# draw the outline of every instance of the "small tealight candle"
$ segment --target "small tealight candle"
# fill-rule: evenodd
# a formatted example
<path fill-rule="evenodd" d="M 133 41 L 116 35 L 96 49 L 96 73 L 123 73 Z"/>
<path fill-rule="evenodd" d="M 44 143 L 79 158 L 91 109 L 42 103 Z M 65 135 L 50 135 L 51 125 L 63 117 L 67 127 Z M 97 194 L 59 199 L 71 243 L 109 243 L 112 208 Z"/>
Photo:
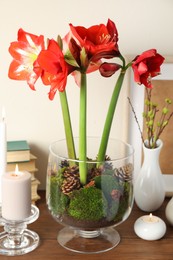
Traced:
<path fill-rule="evenodd" d="M 137 219 L 134 225 L 134 230 L 137 235 L 141 238 L 147 240 L 157 240 L 161 238 L 165 235 L 166 229 L 166 225 L 164 221 L 160 218 L 156 216 L 155 216 L 150 213 L 150 215 L 145 215 Z"/>
<path fill-rule="evenodd" d="M 18 171 L 18 167 L 16 166 L 15 172 L 8 172 L 2 175 L 2 217 L 8 220 L 17 221 L 23 220 L 31 215 L 31 174 L 28 172 L 22 172 Z"/>

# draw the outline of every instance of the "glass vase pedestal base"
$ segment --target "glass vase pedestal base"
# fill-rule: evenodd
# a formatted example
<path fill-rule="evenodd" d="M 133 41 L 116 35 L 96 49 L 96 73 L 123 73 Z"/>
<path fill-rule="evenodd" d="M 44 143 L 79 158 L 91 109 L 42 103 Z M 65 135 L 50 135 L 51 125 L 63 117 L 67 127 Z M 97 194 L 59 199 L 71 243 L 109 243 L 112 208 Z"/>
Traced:
<path fill-rule="evenodd" d="M 39 215 L 39 211 L 37 207 L 33 205 L 31 207 L 31 215 L 27 218 L 23 220 L 19 221 L 17 221 L 7 220 L 2 217 L 0 217 L 0 225 L 4 226 L 4 232 L 0 232 L 0 255 L 14 256 L 18 255 L 22 255 L 30 252 L 37 248 L 40 240 L 38 234 L 35 232 L 27 229 L 27 224 L 29 224 L 33 222 L 37 219 Z"/>
<path fill-rule="evenodd" d="M 109 227 L 108 228 L 104 228 L 92 231 L 89 231 L 74 229 L 70 227 L 64 227 L 58 234 L 58 235 L 57 239 L 60 245 L 65 248 L 71 251 L 86 254 L 91 254 L 105 252 L 110 250 L 118 245 L 120 241 L 120 237 L 118 232 L 113 228 Z"/>

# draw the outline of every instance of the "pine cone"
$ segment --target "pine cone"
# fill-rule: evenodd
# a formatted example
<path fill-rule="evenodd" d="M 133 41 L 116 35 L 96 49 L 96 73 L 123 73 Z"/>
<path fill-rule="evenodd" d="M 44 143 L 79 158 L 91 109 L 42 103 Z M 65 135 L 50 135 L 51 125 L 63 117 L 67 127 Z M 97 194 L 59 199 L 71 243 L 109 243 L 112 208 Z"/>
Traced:
<path fill-rule="evenodd" d="M 64 179 L 61 187 L 62 192 L 67 195 L 72 191 L 76 189 L 79 189 L 81 187 L 79 175 L 79 170 L 78 166 L 73 166 L 75 167 L 66 167 L 68 168 L 64 171 L 63 175 Z"/>
<path fill-rule="evenodd" d="M 65 179 L 64 180 L 61 187 L 62 192 L 67 195 L 72 191 L 76 189 L 79 189 L 81 186 L 79 179 L 76 178 L 72 176 L 70 176 Z"/>
<path fill-rule="evenodd" d="M 69 162 L 66 160 L 62 160 L 64 161 L 61 161 L 60 167 L 62 168 L 67 167 L 69 166 Z"/>
<path fill-rule="evenodd" d="M 117 177 L 122 181 L 130 181 L 132 180 L 133 166 L 131 163 L 128 163 L 128 164 L 122 167 L 115 169 L 115 176 Z"/>
<path fill-rule="evenodd" d="M 67 167 L 63 174 L 65 178 L 70 177 L 68 176 L 73 176 L 75 178 L 79 178 L 79 167 L 78 166 L 74 166 L 72 167 Z"/>
<path fill-rule="evenodd" d="M 88 179 L 87 177 L 88 182 L 92 181 L 96 176 L 100 176 L 102 172 L 102 170 L 99 166 L 99 168 L 92 168 L 88 173 L 88 177 L 87 175 Z"/>

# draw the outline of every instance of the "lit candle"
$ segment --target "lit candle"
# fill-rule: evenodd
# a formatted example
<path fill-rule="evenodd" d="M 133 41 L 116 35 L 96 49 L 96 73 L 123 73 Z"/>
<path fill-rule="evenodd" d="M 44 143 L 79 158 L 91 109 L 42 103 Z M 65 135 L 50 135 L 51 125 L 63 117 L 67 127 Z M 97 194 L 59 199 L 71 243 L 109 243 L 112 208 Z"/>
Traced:
<path fill-rule="evenodd" d="M 17 166 L 15 172 L 8 172 L 2 175 L 2 217 L 8 220 L 19 221 L 19 220 L 23 220 L 31 215 L 31 174 L 28 172 L 22 172 L 18 171 L 18 167 Z"/>
<path fill-rule="evenodd" d="M 165 235 L 166 229 L 166 225 L 164 221 L 160 218 L 156 216 L 153 216 L 150 212 L 150 215 L 146 215 L 141 217 L 137 219 L 134 225 L 134 230 L 137 235 L 141 238 L 147 240 L 157 240 L 161 238 Z"/>
<path fill-rule="evenodd" d="M 6 139 L 6 131 L 5 114 L 5 110 L 3 107 L 2 112 L 2 121 L 0 123 L 0 205 L 2 201 L 1 194 L 1 179 L 2 173 L 3 175 L 6 171 L 6 152 L 7 148 Z"/>

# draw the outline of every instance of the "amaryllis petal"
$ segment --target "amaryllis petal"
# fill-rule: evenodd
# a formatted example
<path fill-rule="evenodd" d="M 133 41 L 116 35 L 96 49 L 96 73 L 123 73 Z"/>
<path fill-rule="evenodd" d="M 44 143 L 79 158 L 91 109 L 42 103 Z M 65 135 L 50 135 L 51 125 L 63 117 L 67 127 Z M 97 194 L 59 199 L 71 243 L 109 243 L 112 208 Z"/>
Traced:
<path fill-rule="evenodd" d="M 11 44 L 10 43 L 9 52 L 13 58 L 17 60 L 22 62 L 23 61 L 23 57 L 27 57 L 28 55 L 28 51 L 26 51 L 27 47 L 26 43 L 24 42 L 13 42 Z"/>
<path fill-rule="evenodd" d="M 74 71 L 70 74 L 74 77 L 75 83 L 76 83 L 78 87 L 80 87 L 81 81 L 81 73 L 78 71 L 76 70 Z"/>
<path fill-rule="evenodd" d="M 52 78 L 51 81 L 51 85 L 49 93 L 49 99 L 52 100 L 53 100 L 54 97 L 57 91 L 57 90 L 61 92 L 63 92 L 65 89 L 67 81 L 67 76 L 66 78 L 62 77 L 56 77 L 56 76 Z"/>
<path fill-rule="evenodd" d="M 133 70 L 134 76 L 134 80 L 137 84 L 141 84 L 140 75 L 138 72 L 137 66 L 136 68 L 134 65 Z"/>
<path fill-rule="evenodd" d="M 28 72 L 27 72 L 22 64 L 15 60 L 13 60 L 10 65 L 9 68 L 9 70 L 8 75 L 10 79 L 19 80 L 25 80 L 27 78 L 28 74 Z"/>
<path fill-rule="evenodd" d="M 144 62 L 140 62 L 138 67 L 138 71 L 139 75 L 141 75 L 145 73 L 146 71 L 147 73 L 147 66 Z"/>
<path fill-rule="evenodd" d="M 114 22 L 112 20 L 108 19 L 107 26 L 107 30 L 108 28 L 109 34 L 110 34 L 112 39 L 114 39 L 114 42 L 118 42 L 118 32 Z"/>
<path fill-rule="evenodd" d="M 18 62 L 14 60 L 10 63 L 8 75 L 10 79 L 19 80 L 26 80 L 29 86 L 32 90 L 36 90 L 35 89 L 34 85 L 37 80 L 39 76 L 33 71 L 31 72 L 27 70 L 26 69 L 23 65 Z"/>
<path fill-rule="evenodd" d="M 38 36 L 24 31 L 24 30 L 20 28 L 18 31 L 18 41 L 20 42 L 24 42 L 29 46 L 32 48 L 39 48 L 44 49 L 44 36 L 42 35 Z"/>
<path fill-rule="evenodd" d="M 53 75 L 43 70 L 41 77 L 43 84 L 46 85 L 46 86 L 51 84 L 51 80 L 53 76 Z"/>
<path fill-rule="evenodd" d="M 57 55 L 54 53 L 50 51 L 45 50 L 41 52 L 38 58 L 38 61 L 42 68 L 52 74 L 56 74 L 58 71 L 58 67 L 57 63 L 58 65 Z"/>
<path fill-rule="evenodd" d="M 99 70 L 102 76 L 107 77 L 108 77 L 112 76 L 115 72 L 121 68 L 121 65 L 114 63 L 106 63 L 106 62 L 102 64 L 99 68 Z"/>
<path fill-rule="evenodd" d="M 54 97 L 57 91 L 57 90 L 61 92 L 63 92 L 65 89 L 67 81 L 67 77 L 53 75 L 49 73 L 44 71 L 42 75 L 42 80 L 44 85 L 50 85 L 50 90 L 48 94 L 50 100 L 53 100 Z"/>
<path fill-rule="evenodd" d="M 95 71 L 99 69 L 99 68 L 102 63 L 101 59 L 100 61 L 99 59 L 97 62 L 90 62 L 88 67 L 86 73 L 90 73 Z"/>

